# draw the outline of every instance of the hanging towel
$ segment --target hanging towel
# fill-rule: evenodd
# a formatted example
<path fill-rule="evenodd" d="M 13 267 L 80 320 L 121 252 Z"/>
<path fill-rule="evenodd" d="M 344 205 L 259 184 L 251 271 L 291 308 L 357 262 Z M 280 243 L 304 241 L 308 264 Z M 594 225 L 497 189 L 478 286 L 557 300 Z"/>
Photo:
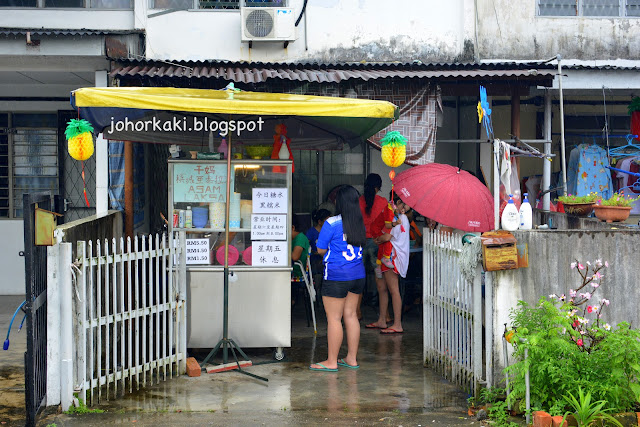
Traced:
<path fill-rule="evenodd" d="M 500 154 L 501 158 L 500 165 L 500 179 L 501 183 L 504 187 L 507 195 L 512 194 L 511 181 L 511 153 L 509 145 L 499 140 L 500 146 Z"/>

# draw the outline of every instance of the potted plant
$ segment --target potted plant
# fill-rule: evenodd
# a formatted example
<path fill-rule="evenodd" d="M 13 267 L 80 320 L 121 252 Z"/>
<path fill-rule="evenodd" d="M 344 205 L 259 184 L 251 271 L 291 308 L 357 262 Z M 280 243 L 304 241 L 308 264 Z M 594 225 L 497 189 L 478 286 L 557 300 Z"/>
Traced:
<path fill-rule="evenodd" d="M 566 196 L 561 196 L 557 198 L 557 202 L 562 202 L 565 213 L 576 216 L 587 216 L 593 212 L 594 205 L 599 196 L 597 193 L 591 193 L 585 196 L 577 196 L 570 194 Z"/>
<path fill-rule="evenodd" d="M 630 197 L 626 196 L 622 193 L 614 193 L 612 198 L 600 200 L 594 207 L 596 217 L 601 220 L 609 223 L 613 222 L 624 221 L 629 217 L 633 203 L 640 199 L 640 196 L 636 197 Z"/>
<path fill-rule="evenodd" d="M 569 415 L 573 415 L 579 427 L 586 426 L 591 426 L 599 422 L 600 426 L 606 421 L 608 425 L 623 427 L 621 423 L 610 414 L 611 409 L 605 409 L 607 402 L 603 400 L 592 400 L 591 392 L 584 393 L 581 387 L 578 388 L 578 399 L 571 392 L 564 396 L 572 410 L 565 413 L 561 424 L 563 426 Z"/>

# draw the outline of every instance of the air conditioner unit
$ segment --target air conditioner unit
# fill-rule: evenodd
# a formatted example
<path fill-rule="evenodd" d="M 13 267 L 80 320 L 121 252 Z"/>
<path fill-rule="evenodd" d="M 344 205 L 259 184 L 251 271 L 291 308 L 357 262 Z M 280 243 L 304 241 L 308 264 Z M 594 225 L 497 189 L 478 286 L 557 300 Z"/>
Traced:
<path fill-rule="evenodd" d="M 241 7 L 242 33 L 242 42 L 246 41 L 250 42 L 257 41 L 293 41 L 297 39 L 296 34 L 295 19 L 293 9 L 289 8 L 271 7 Z"/>

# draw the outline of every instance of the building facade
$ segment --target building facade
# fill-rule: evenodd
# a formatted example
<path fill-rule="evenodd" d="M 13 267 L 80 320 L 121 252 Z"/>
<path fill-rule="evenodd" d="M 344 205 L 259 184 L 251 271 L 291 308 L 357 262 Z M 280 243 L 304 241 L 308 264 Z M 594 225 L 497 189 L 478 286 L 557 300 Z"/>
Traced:
<path fill-rule="evenodd" d="M 246 90 L 280 90 L 359 97 L 366 87 L 439 87 L 441 100 L 435 161 L 459 165 L 478 174 L 491 173 L 491 148 L 486 144 L 458 142 L 481 139 L 476 113 L 479 83 L 487 86 L 492 103 L 495 135 L 506 140 L 513 134 L 526 139 L 542 139 L 545 92 L 552 98 L 553 151 L 558 152 L 559 102 L 558 54 L 561 60 L 567 134 L 601 136 L 606 122 L 609 134 L 628 133 L 627 104 L 640 88 L 639 9 L 636 0 L 528 0 L 516 6 L 505 1 L 463 0 L 436 3 L 410 0 L 395 4 L 379 0 L 276 0 L 272 1 L 162 0 L 0 0 L 0 232 L 9 241 L 1 250 L 0 264 L 10 279 L 0 285 L 0 294 L 21 294 L 24 288 L 24 266 L 18 254 L 22 246 L 21 193 L 48 189 L 63 199 L 66 221 L 106 211 L 118 197 L 115 183 L 109 181 L 109 159 L 120 156 L 116 146 L 109 152 L 104 141 L 97 139 L 95 156 L 85 163 L 90 209 L 84 202 L 79 164 L 66 155 L 65 122 L 74 115 L 69 104 L 69 92 L 80 87 L 123 85 L 169 85 L 220 88 L 232 81 Z M 387 173 L 376 149 L 365 145 L 326 153 L 307 151 L 295 153 L 296 161 L 306 165 L 297 177 L 302 187 L 319 189 L 301 201 L 295 210 L 308 213 L 342 176 L 357 184 L 369 172 Z M 167 147 L 144 147 L 141 152 L 148 167 L 139 177 L 148 183 L 163 180 L 156 173 Z M 542 160 L 527 159 L 521 163 L 521 176 L 542 174 Z M 157 224 L 150 203 L 144 202 L 145 219 L 138 230 L 147 232 Z M 154 200 L 157 186 L 146 185 L 145 200 Z M 317 76 L 339 74 L 339 81 L 323 81 Z M 579 143 L 585 137 L 567 136 L 568 144 Z M 296 70 L 305 72 L 307 77 L 296 79 Z M 553 171 L 558 172 L 560 162 L 553 162 Z"/>

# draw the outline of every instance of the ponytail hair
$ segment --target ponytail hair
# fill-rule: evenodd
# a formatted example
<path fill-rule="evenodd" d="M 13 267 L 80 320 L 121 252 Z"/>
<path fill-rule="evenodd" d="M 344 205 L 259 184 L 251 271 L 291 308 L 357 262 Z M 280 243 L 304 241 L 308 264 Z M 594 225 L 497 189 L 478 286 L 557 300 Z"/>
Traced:
<path fill-rule="evenodd" d="M 336 199 L 336 214 L 341 215 L 343 230 L 347 243 L 354 246 L 363 247 L 366 241 L 366 233 L 361 211 L 359 205 L 359 192 L 353 187 L 348 185 L 343 187 L 338 191 Z"/>
<path fill-rule="evenodd" d="M 366 214 L 370 215 L 372 207 L 374 203 L 376 192 L 376 188 L 380 189 L 382 185 L 382 180 L 379 174 L 372 173 L 367 176 L 364 185 L 364 196 L 366 205 L 365 210 Z"/>

